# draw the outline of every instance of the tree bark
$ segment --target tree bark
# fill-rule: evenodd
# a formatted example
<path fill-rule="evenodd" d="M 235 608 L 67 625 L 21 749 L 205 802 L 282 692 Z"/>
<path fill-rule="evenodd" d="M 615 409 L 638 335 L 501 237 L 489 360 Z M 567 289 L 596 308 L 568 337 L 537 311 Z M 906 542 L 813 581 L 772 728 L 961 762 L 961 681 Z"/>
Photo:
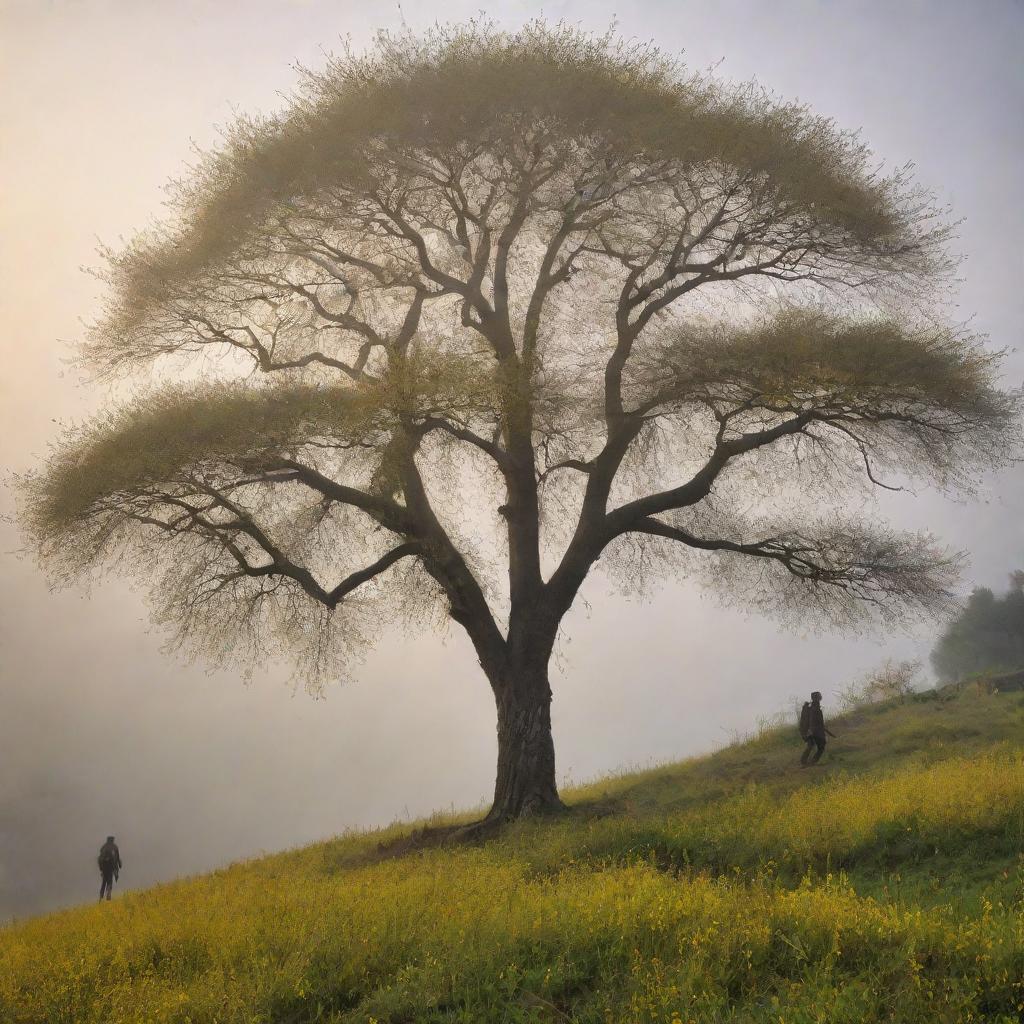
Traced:
<path fill-rule="evenodd" d="M 546 668 L 511 673 L 495 689 L 497 709 L 498 761 L 493 805 L 485 821 L 494 823 L 561 809 L 563 805 L 558 795 L 555 772 L 555 758 L 550 715 L 551 693 Z"/>

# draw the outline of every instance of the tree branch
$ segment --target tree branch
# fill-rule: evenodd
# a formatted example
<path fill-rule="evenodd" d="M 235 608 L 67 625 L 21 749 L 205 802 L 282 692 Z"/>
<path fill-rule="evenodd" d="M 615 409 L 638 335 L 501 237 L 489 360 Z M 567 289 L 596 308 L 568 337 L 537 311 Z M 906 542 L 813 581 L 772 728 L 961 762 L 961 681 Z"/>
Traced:
<path fill-rule="evenodd" d="M 326 594 L 329 607 L 335 607 L 347 595 L 364 583 L 381 574 L 396 562 L 405 557 L 422 555 L 421 545 L 417 542 L 408 542 L 393 549 L 365 569 L 353 573 Z"/>
<path fill-rule="evenodd" d="M 730 440 L 720 440 L 711 456 L 702 468 L 686 483 L 675 488 L 645 496 L 621 506 L 608 515 L 607 522 L 612 535 L 630 530 L 634 522 L 652 515 L 693 505 L 708 495 L 715 481 L 729 462 L 736 457 L 800 432 L 815 418 L 813 413 L 804 412 L 765 430 L 747 433 Z"/>
<path fill-rule="evenodd" d="M 333 501 L 360 509 L 391 531 L 404 535 L 415 534 L 415 525 L 406 509 L 389 498 L 369 493 L 337 482 L 309 466 L 289 458 L 272 456 L 259 460 L 258 467 L 267 470 L 291 470 L 295 475 L 287 479 L 295 479 Z"/>
<path fill-rule="evenodd" d="M 466 442 L 478 448 L 488 454 L 497 465 L 504 471 L 508 471 L 511 467 L 511 461 L 507 452 L 497 443 L 479 436 L 475 432 L 440 417 L 430 416 L 421 421 L 421 433 L 425 434 L 435 430 L 440 430 L 458 439 Z"/>

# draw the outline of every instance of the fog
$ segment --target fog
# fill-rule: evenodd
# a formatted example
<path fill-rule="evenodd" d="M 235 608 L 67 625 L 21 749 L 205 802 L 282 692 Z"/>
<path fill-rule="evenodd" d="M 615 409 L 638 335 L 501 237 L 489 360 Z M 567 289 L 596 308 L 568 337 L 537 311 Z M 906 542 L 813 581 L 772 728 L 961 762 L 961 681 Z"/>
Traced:
<path fill-rule="evenodd" d="M 344 831 L 484 802 L 492 786 L 496 746 L 491 693 L 461 632 L 427 636 L 388 631 L 351 678 L 317 700 L 287 684 L 287 666 L 265 665 L 247 686 L 236 672 L 214 672 L 161 652 L 162 636 L 149 627 L 144 594 L 118 579 L 55 594 L 30 558 L 20 557 L 8 477 L 0 497 L 0 670 L 0 919 L 95 899 L 97 849 L 107 834 L 116 833 L 125 863 L 122 886 L 141 886 Z M 295 81 L 294 61 L 314 65 L 346 34 L 363 47 L 377 28 L 474 17 L 480 0 L 372 5 L 339 0 L 0 2 L 0 461 L 10 473 L 32 468 L 62 423 L 83 417 L 110 397 L 81 382 L 65 361 L 81 323 L 97 310 L 98 285 L 79 268 L 96 264 L 96 239 L 115 244 L 159 213 L 162 183 L 183 170 L 192 142 L 208 146 L 234 110 L 270 110 Z M 998 346 L 1016 347 L 1024 317 L 1024 207 L 1021 203 L 1024 7 L 1018 3 L 802 3 L 566 2 L 544 4 L 544 15 L 603 30 L 617 12 L 622 35 L 649 38 L 728 79 L 756 78 L 783 96 L 799 98 L 848 127 L 861 127 L 877 155 L 891 167 L 913 159 L 918 177 L 963 219 L 957 247 L 966 254 L 959 311 Z M 707 750 L 815 688 L 829 701 L 850 679 L 887 656 L 926 657 L 937 627 L 926 623 L 911 633 L 824 637 L 724 607 L 683 580 L 665 583 L 642 602 L 623 598 L 596 573 L 571 616 L 553 677 L 555 738 L 561 777 L 574 780 Z M 1024 565 L 1024 483 L 1017 471 L 993 478 L 977 497 L 957 502 L 931 493 L 888 495 L 880 510 L 901 526 L 926 526 L 972 558 L 963 583 L 1003 588 L 1008 571 Z M 488 14 L 510 28 L 539 12 L 535 3 L 490 4 Z M 1024 359 L 1016 350 L 1006 359 L 1007 384 L 1020 386 Z"/>

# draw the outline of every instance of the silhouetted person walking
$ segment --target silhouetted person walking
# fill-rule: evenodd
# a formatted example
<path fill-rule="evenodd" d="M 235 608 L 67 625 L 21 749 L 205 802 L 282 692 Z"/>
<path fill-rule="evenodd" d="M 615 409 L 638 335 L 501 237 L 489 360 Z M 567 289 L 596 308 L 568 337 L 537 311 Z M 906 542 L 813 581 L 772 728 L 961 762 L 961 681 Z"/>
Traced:
<path fill-rule="evenodd" d="M 113 881 L 118 878 L 120 869 L 122 865 L 118 847 L 113 836 L 108 836 L 106 841 L 101 848 L 98 857 L 98 864 L 102 879 L 99 899 L 103 900 L 105 892 L 108 902 L 111 898 Z"/>
<path fill-rule="evenodd" d="M 805 702 L 801 710 L 800 723 L 800 734 L 806 745 L 800 760 L 802 766 L 812 765 L 818 763 L 826 746 L 826 735 L 835 738 L 835 734 L 825 727 L 821 705 L 822 694 L 816 691 L 811 694 L 811 702 Z M 810 756 L 813 749 L 813 757 Z"/>

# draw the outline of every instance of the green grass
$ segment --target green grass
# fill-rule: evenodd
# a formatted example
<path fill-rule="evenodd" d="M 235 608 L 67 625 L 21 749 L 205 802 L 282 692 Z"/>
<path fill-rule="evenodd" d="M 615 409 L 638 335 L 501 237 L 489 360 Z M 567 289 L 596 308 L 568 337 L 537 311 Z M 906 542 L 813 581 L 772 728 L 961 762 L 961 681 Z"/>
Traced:
<path fill-rule="evenodd" d="M 113 904 L 63 912 L 0 930 L 0 1019 L 6 1022 L 356 1022 L 621 1022 L 1024 1021 L 1024 694 L 983 695 L 967 689 L 917 696 L 900 705 L 863 708 L 839 719 L 823 766 L 801 771 L 794 728 L 768 730 L 707 757 L 606 779 L 568 792 L 569 815 L 519 824 L 485 845 L 430 846 L 382 858 L 413 830 L 407 825 L 342 838 L 122 897 Z"/>

